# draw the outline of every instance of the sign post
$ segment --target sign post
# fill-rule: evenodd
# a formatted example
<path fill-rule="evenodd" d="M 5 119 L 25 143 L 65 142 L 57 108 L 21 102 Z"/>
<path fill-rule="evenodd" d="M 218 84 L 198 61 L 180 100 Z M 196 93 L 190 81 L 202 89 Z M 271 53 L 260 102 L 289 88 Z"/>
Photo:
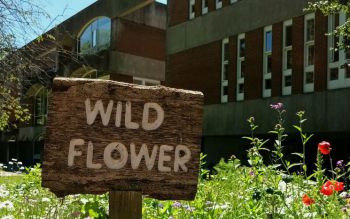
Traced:
<path fill-rule="evenodd" d="M 193 200 L 197 191 L 203 107 L 203 93 L 169 88 L 161 86 L 149 87 L 105 80 L 55 78 L 49 104 L 49 114 L 44 151 L 42 185 L 48 188 L 58 196 L 63 196 L 71 194 L 98 194 L 110 192 L 110 218 L 124 218 L 125 214 L 129 214 L 127 218 L 141 218 L 142 195 L 162 200 Z M 135 212 L 134 216 L 130 216 L 131 212 Z"/>

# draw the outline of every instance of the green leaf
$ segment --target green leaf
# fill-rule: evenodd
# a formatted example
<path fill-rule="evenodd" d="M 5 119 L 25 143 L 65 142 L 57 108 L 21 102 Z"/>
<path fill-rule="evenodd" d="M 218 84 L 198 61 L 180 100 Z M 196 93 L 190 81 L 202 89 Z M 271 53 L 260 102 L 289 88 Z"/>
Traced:
<path fill-rule="evenodd" d="M 304 164 L 302 163 L 293 163 L 295 164 L 291 164 L 288 168 L 288 170 L 293 167 L 298 166 L 300 166 Z"/>
<path fill-rule="evenodd" d="M 294 125 L 292 126 L 300 132 L 302 132 L 302 129 L 298 126 Z"/>
<path fill-rule="evenodd" d="M 300 153 L 292 153 L 292 155 L 294 155 L 298 156 L 303 159 L 304 158 L 304 154 Z"/>

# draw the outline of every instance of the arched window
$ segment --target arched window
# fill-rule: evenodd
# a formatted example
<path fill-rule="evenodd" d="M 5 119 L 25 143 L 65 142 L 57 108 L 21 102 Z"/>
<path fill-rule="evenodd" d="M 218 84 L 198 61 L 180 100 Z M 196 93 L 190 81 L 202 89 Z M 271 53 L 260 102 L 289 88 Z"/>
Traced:
<path fill-rule="evenodd" d="M 111 36 L 111 19 L 107 17 L 102 17 L 97 19 L 87 26 L 83 32 L 80 36 L 79 41 L 79 50 L 80 54 L 84 55 L 85 54 L 92 54 L 102 50 L 106 49 L 110 46 Z"/>

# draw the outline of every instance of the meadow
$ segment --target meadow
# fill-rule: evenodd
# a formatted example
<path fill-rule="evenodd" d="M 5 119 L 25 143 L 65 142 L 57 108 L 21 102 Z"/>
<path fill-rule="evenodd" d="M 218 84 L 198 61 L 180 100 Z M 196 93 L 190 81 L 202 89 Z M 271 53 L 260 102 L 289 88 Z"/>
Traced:
<path fill-rule="evenodd" d="M 197 195 L 195 201 L 161 201 L 147 198 L 143 198 L 143 218 L 175 219 L 202 218 L 208 219 L 225 218 L 229 219 L 240 218 L 350 218 L 350 193 L 348 193 L 349 163 L 342 161 L 336 161 L 329 170 L 324 168 L 324 163 L 331 159 L 332 149 L 331 143 L 323 141 L 316 145 L 307 144 L 313 135 L 304 133 L 302 128 L 305 121 L 304 112 L 300 112 L 296 115 L 300 122 L 293 127 L 300 133 L 301 140 L 300 145 L 302 153 L 292 153 L 300 162 L 293 163 L 285 159 L 283 142 L 286 138 L 284 123 L 285 110 L 282 103 L 272 104 L 271 109 L 277 114 L 277 122 L 271 133 L 274 137 L 272 149 L 265 147 L 268 141 L 254 137 L 254 131 L 257 127 L 255 119 L 252 117 L 247 120 L 251 128 L 252 135 L 245 137 L 250 143 L 251 147 L 247 152 L 249 166 L 244 165 L 234 156 L 227 161 L 223 160 L 210 171 L 201 167 Z M 108 218 L 108 194 L 100 195 L 74 195 L 63 198 L 58 198 L 46 189 L 41 187 L 41 170 L 39 165 L 32 168 L 23 169 L 17 159 L 10 162 L 11 168 L 24 173 L 14 176 L 0 176 L 0 219 L 21 218 Z M 305 149 L 306 145 L 317 150 L 316 168 L 312 174 L 308 174 L 306 162 Z M 269 160 L 273 161 L 266 165 L 264 153 L 269 153 Z M 10 169 L 8 163 L 3 169 Z M 205 156 L 201 157 L 203 166 Z"/>

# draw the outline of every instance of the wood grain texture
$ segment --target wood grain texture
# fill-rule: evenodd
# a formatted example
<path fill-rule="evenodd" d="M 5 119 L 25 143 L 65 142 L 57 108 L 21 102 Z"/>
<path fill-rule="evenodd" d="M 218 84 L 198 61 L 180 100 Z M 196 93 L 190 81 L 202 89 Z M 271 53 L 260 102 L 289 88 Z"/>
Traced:
<path fill-rule="evenodd" d="M 131 192 L 119 191 L 111 191 L 109 194 L 109 218 L 112 219 L 141 219 L 142 217 L 142 193 L 140 192 L 135 192 L 129 191 Z"/>
<path fill-rule="evenodd" d="M 100 194 L 113 190 L 118 191 L 141 191 L 143 195 L 159 199 L 173 200 L 177 199 L 190 200 L 194 199 L 197 189 L 199 166 L 200 146 L 202 130 L 203 98 L 203 93 L 169 88 L 161 86 L 149 87 L 118 82 L 102 80 L 55 78 L 52 93 L 49 100 L 49 111 L 43 159 L 42 185 L 48 188 L 58 196 L 81 193 Z M 134 143 L 138 152 L 142 144 L 146 144 L 150 154 L 155 145 L 169 145 L 175 147 L 180 144 L 188 147 L 191 152 L 191 160 L 186 164 L 188 171 L 170 172 L 160 172 L 157 167 L 158 157 L 156 157 L 153 169 L 148 170 L 142 158 L 139 168 L 133 169 L 129 158 L 124 168 L 116 170 L 109 169 L 104 162 L 104 148 L 112 142 L 119 142 L 125 145 L 130 155 L 130 144 Z M 103 126 L 101 116 L 97 115 L 94 125 L 88 125 L 86 120 L 85 101 L 88 97 L 93 104 L 98 100 L 102 100 L 106 109 L 109 100 L 126 102 L 131 100 L 132 106 L 132 121 L 141 123 L 144 104 L 148 102 L 158 103 L 164 109 L 165 115 L 163 124 L 156 130 L 146 131 L 141 128 L 135 130 L 127 129 L 124 124 L 124 116 L 119 128 L 115 126 L 115 112 L 114 108 L 108 126 Z M 72 167 L 67 165 L 69 146 L 71 139 L 84 139 L 86 145 L 76 146 L 76 150 L 82 151 L 82 156 L 76 156 Z M 87 146 L 88 141 L 93 142 L 94 147 L 93 162 L 103 165 L 100 169 L 90 169 L 86 168 Z M 169 162 L 164 162 L 165 166 L 172 167 L 175 151 L 166 152 L 173 160 Z M 156 113 L 150 110 L 150 121 L 156 117 Z M 123 105 L 123 116 L 125 110 L 125 105 Z"/>

